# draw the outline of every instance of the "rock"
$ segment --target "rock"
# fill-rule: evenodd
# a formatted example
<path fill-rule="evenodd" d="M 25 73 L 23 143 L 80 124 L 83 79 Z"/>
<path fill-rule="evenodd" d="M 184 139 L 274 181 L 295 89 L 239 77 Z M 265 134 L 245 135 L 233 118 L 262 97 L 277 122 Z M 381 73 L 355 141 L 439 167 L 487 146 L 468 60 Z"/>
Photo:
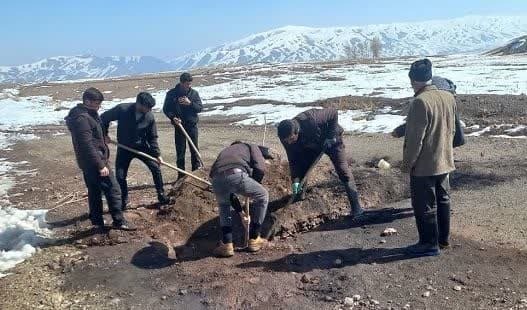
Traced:
<path fill-rule="evenodd" d="M 178 294 L 183 296 L 188 294 L 188 290 L 184 289 L 182 289 L 178 292 L 180 293 Z"/>
<path fill-rule="evenodd" d="M 310 276 L 306 274 L 304 274 L 301 278 L 301 282 L 304 283 L 311 283 L 311 279 L 312 280 Z"/>
<path fill-rule="evenodd" d="M 162 300 L 166 300 L 167 298 L 166 294 L 165 296 L 164 294 L 161 298 Z"/>
<path fill-rule="evenodd" d="M 427 298 L 430 297 L 430 293 L 431 295 L 430 291 L 426 291 L 422 294 L 422 298 L 423 297 Z"/>
<path fill-rule="evenodd" d="M 337 266 L 341 266 L 343 263 L 342 259 L 337 259 L 334 261 L 334 265 Z"/>
<path fill-rule="evenodd" d="M 461 291 L 462 289 L 462 287 L 458 285 L 457 285 L 452 288 L 456 291 Z"/>
<path fill-rule="evenodd" d="M 50 270 L 54 270 L 55 271 L 60 269 L 61 268 L 59 264 L 52 262 L 53 263 L 48 263 L 47 266 Z"/>
<path fill-rule="evenodd" d="M 521 304 L 527 304 L 527 298 L 523 298 L 518 302 Z"/>
<path fill-rule="evenodd" d="M 383 244 L 387 242 L 385 239 L 382 239 L 378 242 L 381 244 Z"/>
<path fill-rule="evenodd" d="M 386 228 L 381 234 L 382 237 L 396 235 L 398 233 L 396 229 L 394 228 Z"/>
<path fill-rule="evenodd" d="M 333 297 L 329 296 L 325 295 L 327 296 L 324 296 L 324 301 L 329 302 L 333 301 L 334 300 Z"/>
<path fill-rule="evenodd" d="M 370 302 L 371 304 L 376 306 L 380 304 L 380 302 L 374 299 L 373 298 Z"/>
<path fill-rule="evenodd" d="M 354 301 L 359 301 L 361 299 L 361 295 L 355 294 L 357 295 L 353 295 L 352 297 Z"/>
<path fill-rule="evenodd" d="M 410 309 L 410 304 L 405 304 L 403 307 L 403 309 Z"/>
<path fill-rule="evenodd" d="M 354 299 L 349 297 L 346 297 L 344 300 L 344 305 L 347 306 L 353 306 L 354 304 Z"/>

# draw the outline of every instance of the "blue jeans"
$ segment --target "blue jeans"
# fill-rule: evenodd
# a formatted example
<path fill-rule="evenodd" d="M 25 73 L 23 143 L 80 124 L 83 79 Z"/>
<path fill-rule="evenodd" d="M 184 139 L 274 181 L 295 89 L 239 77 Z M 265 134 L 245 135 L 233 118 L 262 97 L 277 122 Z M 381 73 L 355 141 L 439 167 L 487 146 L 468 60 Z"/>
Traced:
<path fill-rule="evenodd" d="M 230 196 L 233 193 L 242 196 L 249 197 L 252 201 L 250 210 L 251 222 L 257 224 L 261 225 L 265 217 L 269 200 L 269 196 L 268 192 L 263 186 L 253 179 L 246 172 L 240 172 L 225 176 L 217 176 L 212 179 L 212 184 L 215 195 L 219 205 L 220 219 L 220 225 L 223 227 L 228 226 L 232 226 L 232 220 Z"/>

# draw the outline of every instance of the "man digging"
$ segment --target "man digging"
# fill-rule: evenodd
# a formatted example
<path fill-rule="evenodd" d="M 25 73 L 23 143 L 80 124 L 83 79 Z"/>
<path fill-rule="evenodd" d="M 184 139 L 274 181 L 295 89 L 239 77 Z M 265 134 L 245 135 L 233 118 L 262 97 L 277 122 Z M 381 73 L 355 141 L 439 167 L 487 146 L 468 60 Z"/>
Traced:
<path fill-rule="evenodd" d="M 124 211 L 129 205 L 127 180 L 126 180 L 129 167 L 132 160 L 136 158 L 142 161 L 148 168 L 151 172 L 157 193 L 157 197 L 160 204 L 165 204 L 169 203 L 169 199 L 164 195 L 163 180 L 160 165 L 162 161 L 160 150 L 158 143 L 158 134 L 154 115 L 150 112 L 155 105 L 155 100 L 148 92 L 142 92 L 137 95 L 136 103 L 126 103 L 120 104 L 105 112 L 101 116 L 103 131 L 108 142 L 109 141 L 108 130 L 111 121 L 117 121 L 117 141 L 118 143 L 147 154 L 158 159 L 155 161 L 136 154 L 121 148 L 117 148 L 115 167 L 117 180 L 120 186 L 122 195 L 122 205 Z"/>
<path fill-rule="evenodd" d="M 105 195 L 109 210 L 113 220 L 113 227 L 118 229 L 127 230 L 135 230 L 135 228 L 126 221 L 123 215 L 122 210 L 121 192 L 115 177 L 108 164 L 109 152 L 104 136 L 98 111 L 104 98 L 101 92 L 95 88 L 89 88 L 83 93 L 82 100 L 84 102 L 71 109 L 65 120 L 72 137 L 72 141 L 78 165 L 83 173 L 85 183 L 88 191 L 89 217 L 93 225 L 97 228 L 99 232 L 104 232 L 103 208 L 101 192 Z"/>
<path fill-rule="evenodd" d="M 265 159 L 273 159 L 267 148 L 252 144 L 235 141 L 233 144 L 221 151 L 211 169 L 210 175 L 214 192 L 219 205 L 220 219 L 222 238 L 218 247 L 214 249 L 214 254 L 221 257 L 230 257 L 234 255 L 231 207 L 235 207 L 242 219 L 248 215 L 243 213 L 236 195 L 240 195 L 249 198 L 252 202 L 250 213 L 250 219 L 248 251 L 253 252 L 258 252 L 266 241 L 260 237 L 262 224 L 266 214 L 269 197 L 268 191 L 261 184 L 265 171 Z"/>
<path fill-rule="evenodd" d="M 418 243 L 407 248 L 409 254 L 421 256 L 435 256 L 440 254 L 439 247 L 449 247 L 448 241 L 450 225 L 450 218 L 449 173 L 455 170 L 453 152 L 453 142 L 455 131 L 455 124 L 456 104 L 454 96 L 449 92 L 440 90 L 432 84 L 432 64 L 427 58 L 414 62 L 411 66 L 409 73 L 410 82 L 415 93 L 415 99 L 411 102 L 407 119 L 403 155 L 402 171 L 410 174 L 411 197 L 419 238 Z"/>
<path fill-rule="evenodd" d="M 359 219 L 364 216 L 364 211 L 361 206 L 359 201 L 359 197 L 353 176 L 349 168 L 345 150 L 345 146 L 342 139 L 343 129 L 338 123 L 338 113 L 336 109 L 330 108 L 326 109 L 311 109 L 301 113 L 294 118 L 280 122 L 278 126 L 278 135 L 287 153 L 289 164 L 292 183 L 292 193 L 295 198 L 302 199 L 305 189 L 302 185 L 307 173 L 312 166 L 316 164 L 317 159 L 324 153 L 329 156 L 341 181 L 344 185 L 351 208 L 352 219 Z"/>

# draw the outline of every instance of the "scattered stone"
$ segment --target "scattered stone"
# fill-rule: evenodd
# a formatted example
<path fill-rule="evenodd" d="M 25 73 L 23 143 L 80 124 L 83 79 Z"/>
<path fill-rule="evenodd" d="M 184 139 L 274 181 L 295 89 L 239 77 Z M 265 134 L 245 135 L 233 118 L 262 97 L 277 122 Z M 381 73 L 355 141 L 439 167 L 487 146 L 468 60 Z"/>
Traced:
<path fill-rule="evenodd" d="M 394 228 L 386 228 L 381 234 L 382 237 L 396 235 L 398 233 L 396 229 Z"/>
<path fill-rule="evenodd" d="M 165 296 L 164 294 L 161 298 L 162 300 L 166 300 L 167 298 L 166 294 Z"/>
<path fill-rule="evenodd" d="M 382 239 L 378 242 L 381 244 L 385 244 L 387 241 L 384 239 Z"/>
<path fill-rule="evenodd" d="M 374 299 L 373 298 L 370 302 L 371 304 L 376 306 L 380 304 L 380 302 Z"/>
<path fill-rule="evenodd" d="M 430 291 L 426 291 L 421 295 L 426 298 L 430 297 L 430 293 L 431 295 Z"/>
<path fill-rule="evenodd" d="M 347 306 L 353 306 L 354 304 L 354 299 L 349 297 L 346 297 L 344 300 L 344 305 Z"/>
<path fill-rule="evenodd" d="M 410 309 L 410 304 L 405 304 L 403 308 L 404 309 Z"/>
<path fill-rule="evenodd" d="M 343 264 L 343 263 L 342 259 L 337 259 L 334 261 L 334 265 L 337 266 L 339 266 Z"/>
<path fill-rule="evenodd" d="M 333 297 L 329 296 L 325 295 L 327 296 L 324 296 L 324 301 L 329 302 L 333 301 L 334 300 Z"/>
<path fill-rule="evenodd" d="M 524 298 L 520 300 L 519 303 L 522 304 L 527 304 L 527 298 Z"/>
<path fill-rule="evenodd" d="M 301 277 L 301 281 L 302 283 L 306 283 L 306 284 L 311 282 L 311 277 L 309 275 L 305 274 Z"/>
<path fill-rule="evenodd" d="M 361 295 L 355 294 L 357 295 L 353 295 L 352 297 L 354 301 L 359 301 L 361 299 Z"/>
<path fill-rule="evenodd" d="M 452 288 L 456 291 L 461 291 L 462 289 L 462 287 L 458 285 L 457 285 Z"/>
<path fill-rule="evenodd" d="M 180 293 L 178 294 L 183 296 L 188 294 L 188 290 L 184 289 L 182 289 L 178 292 Z"/>

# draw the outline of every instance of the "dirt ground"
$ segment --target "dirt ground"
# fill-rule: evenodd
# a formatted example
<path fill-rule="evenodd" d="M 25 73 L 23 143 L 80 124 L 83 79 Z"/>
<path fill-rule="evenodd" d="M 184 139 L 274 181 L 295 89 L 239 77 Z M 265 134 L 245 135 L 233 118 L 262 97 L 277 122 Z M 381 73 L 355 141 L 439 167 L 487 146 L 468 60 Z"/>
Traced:
<path fill-rule="evenodd" d="M 49 212 L 48 218 L 57 238 L 30 259 L 14 268 L 12 274 L 0 280 L 0 303 L 3 309 L 365 309 L 527 309 L 527 212 L 525 208 L 527 173 L 525 140 L 482 138 L 468 138 L 468 144 L 455 150 L 458 170 L 452 175 L 452 221 L 453 247 L 435 258 L 413 258 L 405 255 L 402 248 L 416 241 L 416 231 L 407 192 L 406 177 L 396 168 L 401 160 L 402 141 L 386 135 L 352 135 L 345 138 L 363 203 L 376 215 L 365 222 L 351 222 L 347 217 L 347 202 L 327 158 L 323 158 L 311 181 L 306 201 L 284 207 L 288 194 L 287 170 L 283 162 L 272 165 L 266 184 L 271 193 L 271 209 L 280 222 L 268 247 L 259 254 L 250 254 L 240 249 L 232 259 L 211 258 L 210 250 L 217 240 L 217 209 L 212 194 L 186 181 L 170 194 L 175 201 L 167 210 L 158 211 L 151 178 L 139 161 L 133 161 L 129 176 L 130 195 L 134 208 L 125 214 L 140 229 L 134 233 L 111 232 L 106 236 L 94 236 L 86 216 L 85 188 L 74 160 L 69 134 L 56 136 L 54 132 L 66 130 L 60 126 L 47 126 L 34 129 L 42 139 L 19 143 L 9 152 L 0 150 L 0 156 L 13 161 L 28 160 L 32 169 L 39 169 L 35 177 L 19 176 L 20 183 L 10 193 L 12 202 L 20 209 L 50 209 L 66 201 L 76 201 Z M 259 143 L 263 137 L 263 127 L 227 126 L 224 121 L 208 121 L 201 123 L 200 146 L 206 165 L 210 165 L 219 151 L 236 139 Z M 159 126 L 163 157 L 169 162 L 175 162 L 172 128 L 163 120 Z M 387 172 L 371 167 L 380 158 L 385 158 L 395 167 Z M 167 190 L 171 188 L 176 176 L 172 170 L 163 169 Z M 267 137 L 268 144 L 285 156 L 271 129 Z M 399 232 L 395 236 L 380 237 L 381 232 L 390 226 Z M 176 257 L 170 254 L 167 244 L 175 246 Z"/>

